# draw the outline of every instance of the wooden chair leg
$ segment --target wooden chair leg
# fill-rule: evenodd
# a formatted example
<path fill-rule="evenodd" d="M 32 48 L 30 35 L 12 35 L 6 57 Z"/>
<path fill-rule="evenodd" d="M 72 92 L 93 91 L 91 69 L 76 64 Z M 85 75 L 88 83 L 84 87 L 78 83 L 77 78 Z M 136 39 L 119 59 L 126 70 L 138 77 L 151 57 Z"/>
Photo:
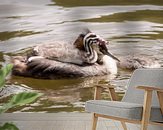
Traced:
<path fill-rule="evenodd" d="M 158 97 L 161 110 L 161 111 L 163 115 L 163 92 L 157 92 Z"/>
<path fill-rule="evenodd" d="M 152 91 L 151 90 L 147 90 L 146 92 L 145 90 L 144 101 L 143 110 L 143 114 L 141 124 L 141 130 L 147 130 L 148 125 L 150 117 L 151 108 L 152 96 Z"/>
<path fill-rule="evenodd" d="M 127 130 L 127 126 L 126 126 L 125 122 L 121 121 L 122 126 L 124 130 Z"/>
<path fill-rule="evenodd" d="M 94 100 L 98 100 L 101 99 L 102 87 L 100 86 L 96 86 L 95 89 L 94 96 Z"/>
<path fill-rule="evenodd" d="M 101 93 L 103 88 L 101 86 L 97 85 L 95 88 L 94 96 L 94 100 L 98 100 L 101 99 Z M 97 123 L 98 119 L 98 115 L 97 117 L 95 113 L 93 113 L 92 120 L 92 130 L 96 130 Z"/>
<path fill-rule="evenodd" d="M 92 126 L 92 130 L 96 130 L 98 118 L 95 114 L 94 112 L 93 115 Z"/>
<path fill-rule="evenodd" d="M 110 98 L 111 96 L 111 101 L 117 101 L 117 97 L 115 91 L 115 89 L 113 88 L 109 88 Z M 127 130 L 127 126 L 126 126 L 125 122 L 121 121 L 122 126 L 124 130 Z"/>
<path fill-rule="evenodd" d="M 117 101 L 117 97 L 115 91 L 115 89 L 113 88 L 109 88 L 109 92 L 111 99 L 111 101 Z"/>

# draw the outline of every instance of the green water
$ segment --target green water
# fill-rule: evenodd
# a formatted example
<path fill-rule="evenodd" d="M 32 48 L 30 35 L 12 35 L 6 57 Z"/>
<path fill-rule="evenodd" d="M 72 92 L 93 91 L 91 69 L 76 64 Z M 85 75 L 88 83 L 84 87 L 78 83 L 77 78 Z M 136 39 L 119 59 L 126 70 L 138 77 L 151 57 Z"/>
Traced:
<path fill-rule="evenodd" d="M 61 40 L 70 42 L 74 42 L 76 37 L 81 33 L 84 27 L 88 27 L 91 31 L 96 33 L 110 42 L 108 47 L 111 52 L 117 56 L 124 56 L 138 54 L 158 58 L 162 63 L 163 61 L 163 4 L 162 0 L 143 0 L 139 1 L 135 0 L 90 0 L 45 0 L 10 0 L 4 1 L 0 0 L 0 63 L 4 63 L 3 55 L 14 55 L 19 52 L 23 53 L 23 51 L 32 46 L 50 41 L 57 41 Z M 109 76 L 74 79 L 45 80 L 12 76 L 8 81 L 9 86 L 4 90 L 2 92 L 0 102 L 6 102 L 10 95 L 17 92 L 35 90 L 44 93 L 44 96 L 42 97 L 36 102 L 30 105 L 13 109 L 9 112 L 17 111 L 26 112 L 65 112 L 83 111 L 85 101 L 93 98 L 93 89 L 89 87 L 102 81 L 110 81 Z M 125 85 L 132 72 L 118 69 L 118 77 L 111 81 L 112 84 L 117 84 L 119 92 L 125 90 Z M 108 98 L 107 94 L 103 94 L 104 98 Z"/>

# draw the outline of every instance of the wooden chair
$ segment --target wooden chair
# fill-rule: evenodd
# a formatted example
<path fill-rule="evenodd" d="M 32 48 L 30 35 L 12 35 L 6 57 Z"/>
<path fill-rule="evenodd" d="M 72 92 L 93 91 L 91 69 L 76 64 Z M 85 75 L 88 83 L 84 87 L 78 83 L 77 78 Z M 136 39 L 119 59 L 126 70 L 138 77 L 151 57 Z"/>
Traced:
<path fill-rule="evenodd" d="M 137 69 L 133 74 L 129 81 L 128 85 L 127 86 L 128 88 L 122 100 L 123 101 L 116 101 L 116 97 L 114 87 L 112 86 L 107 86 L 109 90 L 111 97 L 112 101 L 100 100 L 100 95 L 103 89 L 106 85 L 105 86 L 97 85 L 95 89 L 95 94 L 94 99 L 96 100 L 90 100 L 86 102 L 86 106 L 85 107 L 86 111 L 91 112 L 93 113 L 93 117 L 92 130 L 96 130 L 97 120 L 98 122 L 98 117 L 108 118 L 111 119 L 120 121 L 124 129 L 125 130 L 127 130 L 126 124 L 124 123 L 128 123 L 141 124 L 141 130 L 147 130 L 148 124 L 157 125 L 163 126 L 163 69 L 159 68 L 161 69 Z"/>

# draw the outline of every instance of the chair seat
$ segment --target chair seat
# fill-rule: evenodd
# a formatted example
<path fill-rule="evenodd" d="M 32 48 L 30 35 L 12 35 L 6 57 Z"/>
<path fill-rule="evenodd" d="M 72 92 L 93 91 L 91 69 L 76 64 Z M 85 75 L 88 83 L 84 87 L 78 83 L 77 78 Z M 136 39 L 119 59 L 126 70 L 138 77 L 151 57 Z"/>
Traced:
<path fill-rule="evenodd" d="M 131 120 L 140 120 L 142 119 L 142 115 L 143 105 L 141 104 L 132 103 L 124 102 L 113 101 L 99 100 L 89 100 L 88 102 L 87 100 L 85 107 L 86 111 L 95 113 L 99 114 L 106 115 L 110 116 L 123 118 Z M 153 108 L 152 107 L 151 116 L 150 120 L 152 121 L 159 122 L 163 122 L 163 117 L 161 113 L 160 108 L 155 108 L 157 107 Z"/>

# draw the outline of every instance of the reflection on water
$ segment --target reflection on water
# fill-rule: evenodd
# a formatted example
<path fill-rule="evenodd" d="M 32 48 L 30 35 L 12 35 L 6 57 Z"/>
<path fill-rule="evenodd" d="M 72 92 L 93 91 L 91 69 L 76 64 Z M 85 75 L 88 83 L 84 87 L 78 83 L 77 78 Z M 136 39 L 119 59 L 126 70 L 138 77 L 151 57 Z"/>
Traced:
<path fill-rule="evenodd" d="M 34 0 L 9 0 L 5 1 L 1 1 L 0 6 L 0 62 L 4 63 L 3 55 L 5 54 L 14 55 L 25 50 L 29 47 L 45 42 L 62 40 L 70 42 L 74 42 L 75 38 L 81 33 L 83 28 L 86 27 L 108 40 L 110 43 L 108 47 L 111 52 L 118 56 L 122 56 L 138 54 L 158 58 L 163 64 L 163 5 L 162 0 L 143 0 L 139 1 L 123 0 L 118 1 L 112 0 L 93 0 L 95 1 L 84 0 L 76 2 L 76 0 Z M 73 111 L 82 111 L 85 101 L 93 98 L 93 89 L 88 87 L 103 81 L 109 81 L 109 76 L 88 78 L 76 79 L 45 80 L 43 80 L 13 76 L 9 82 L 9 88 L 3 92 L 10 90 L 9 92 L 14 93 L 12 85 L 21 86 L 14 89 L 17 90 L 22 90 L 26 85 L 32 90 L 36 90 L 44 93 L 45 95 L 39 100 L 37 102 L 27 106 L 11 110 L 12 111 L 29 111 L 50 112 Z M 126 89 L 125 85 L 131 74 L 130 71 L 120 70 L 117 78 L 111 81 L 111 84 L 117 84 L 117 91 L 122 91 Z M 8 99 L 1 99 L 0 101 L 5 101 Z M 104 98 L 109 98 L 105 95 L 104 93 Z"/>
<path fill-rule="evenodd" d="M 91 19 L 83 20 L 81 21 L 90 22 L 117 22 L 132 21 L 147 21 L 157 23 L 162 23 L 163 19 L 161 16 L 163 15 L 163 11 L 161 10 L 138 10 L 137 8 L 137 11 L 131 12 L 125 12 L 112 14 L 107 16 L 107 15 L 99 17 L 101 18 L 97 18 Z"/>
<path fill-rule="evenodd" d="M 24 112 L 33 111 L 31 112 L 38 111 L 54 112 L 67 111 L 83 111 L 84 106 L 84 102 L 88 100 L 89 99 L 93 99 L 93 87 L 94 85 L 99 83 L 100 82 L 104 82 L 109 81 L 109 77 L 108 76 L 96 77 L 85 78 L 73 79 L 69 79 L 49 80 L 45 80 L 29 78 L 25 78 L 14 76 L 10 80 L 10 84 L 12 84 L 21 85 L 21 88 L 18 89 L 22 89 L 25 83 L 25 86 L 29 86 L 34 90 L 44 93 L 44 95 L 40 100 L 35 103 L 24 108 L 22 107 L 16 109 L 17 111 L 20 110 Z M 2 93 L 5 93 L 9 88 L 3 90 L 4 92 Z M 11 87 L 10 87 L 11 90 L 15 88 Z M 105 98 L 107 97 L 109 96 L 105 96 Z M 10 111 L 14 111 L 14 108 L 13 110 Z"/>
<path fill-rule="evenodd" d="M 150 4 L 155 5 L 163 5 L 162 1 L 160 0 L 154 0 L 156 1 L 150 0 L 144 0 L 138 1 L 122 0 L 117 1 L 113 0 L 92 0 L 94 1 L 86 0 L 78 0 L 78 2 L 75 1 L 77 0 L 67 0 L 69 1 L 61 0 L 52 0 L 58 5 L 59 5 L 67 7 L 85 6 L 95 6 L 110 5 L 152 5 Z"/>
<path fill-rule="evenodd" d="M 5 41 L 11 39 L 11 38 L 20 37 L 24 37 L 25 36 L 37 34 L 41 33 L 42 32 L 38 32 L 26 31 L 21 30 L 19 31 L 5 32 L 0 32 L 0 37 L 1 41 Z"/>

